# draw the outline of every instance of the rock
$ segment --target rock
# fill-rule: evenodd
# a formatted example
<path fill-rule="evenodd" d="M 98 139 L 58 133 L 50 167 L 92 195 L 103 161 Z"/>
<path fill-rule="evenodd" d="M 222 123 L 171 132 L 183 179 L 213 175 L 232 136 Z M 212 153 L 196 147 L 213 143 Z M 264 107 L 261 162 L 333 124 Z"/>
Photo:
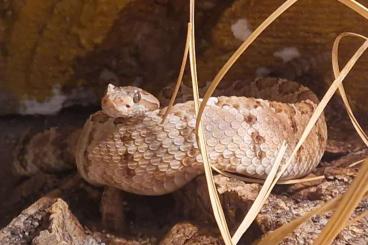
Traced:
<path fill-rule="evenodd" d="M 11 223 L 0 231 L 0 244 L 20 244 L 29 243 L 41 245 L 52 244 L 100 244 L 101 241 L 98 241 L 85 230 L 70 211 L 67 204 L 61 199 L 57 199 L 44 197 L 40 199 L 35 203 L 25 210 L 17 217 L 11 221 Z"/>
<path fill-rule="evenodd" d="M 338 168 L 329 167 L 326 171 L 326 179 L 312 182 L 301 183 L 288 186 L 280 185 L 275 188 L 248 231 L 244 234 L 239 244 L 248 244 L 259 239 L 265 234 L 287 223 L 324 203 L 326 201 L 343 194 L 347 189 L 357 172 L 357 169 L 342 168 Z M 261 187 L 259 184 L 248 184 L 238 180 L 225 177 L 217 174 L 214 179 L 218 189 L 219 195 L 231 234 L 235 231 L 246 214 L 256 197 Z M 201 225 L 216 224 L 212 212 L 207 191 L 207 187 L 204 176 L 200 176 L 181 190 L 175 194 L 178 206 L 184 216 L 189 220 Z M 316 238 L 326 223 L 331 215 L 331 211 L 323 215 L 317 215 L 302 225 L 293 233 L 285 238 L 282 244 L 308 244 Z M 336 238 L 336 244 L 349 244 L 368 239 L 365 231 L 368 227 L 367 218 L 362 220 L 344 229 L 341 234 L 350 234 L 345 236 L 341 235 Z M 368 209 L 365 201 L 363 201 L 357 209 L 354 216 Z M 184 236 L 188 230 L 183 229 L 181 235 Z M 329 177 L 333 173 L 334 178 Z"/>
<path fill-rule="evenodd" d="M 357 172 L 357 169 L 330 167 L 326 172 L 326 179 L 322 181 L 292 185 L 288 187 L 280 187 L 276 188 L 275 193 L 271 195 L 267 203 L 262 209 L 255 221 L 264 234 L 292 221 L 292 220 L 321 205 L 328 200 L 344 194 L 351 183 Z M 331 216 L 332 212 L 327 212 L 326 214 L 314 216 L 299 227 L 291 234 L 285 238 L 281 244 L 309 244 L 318 237 L 319 234 L 326 224 Z M 368 238 L 365 231 L 368 227 L 367 219 L 363 219 L 358 222 L 345 228 L 335 240 L 335 244 L 355 244 L 354 241 L 367 240 Z M 366 201 L 363 201 L 356 210 L 354 216 L 367 209 Z M 328 177 L 333 172 L 334 178 Z"/>
<path fill-rule="evenodd" d="M 183 223 L 179 223 L 173 226 L 170 230 L 160 242 L 160 245 L 166 245 L 175 244 L 179 245 L 202 244 L 224 244 L 219 234 L 214 235 L 212 230 L 212 234 L 197 226 L 190 223 Z"/>
<path fill-rule="evenodd" d="M 14 153 L 14 169 L 17 175 L 26 176 L 32 176 L 39 172 L 48 173 L 58 173 L 67 171 L 75 168 L 74 147 L 75 146 L 79 136 L 79 129 L 70 126 L 68 127 L 51 128 L 38 133 L 25 136 L 22 141 L 18 143 Z"/>

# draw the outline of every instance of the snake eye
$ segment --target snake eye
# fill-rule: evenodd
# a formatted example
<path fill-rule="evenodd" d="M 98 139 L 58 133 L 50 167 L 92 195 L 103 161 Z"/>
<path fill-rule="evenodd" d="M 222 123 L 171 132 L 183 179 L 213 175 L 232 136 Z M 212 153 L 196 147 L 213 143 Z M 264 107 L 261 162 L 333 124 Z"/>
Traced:
<path fill-rule="evenodd" d="M 133 101 L 134 103 L 138 103 L 141 99 L 141 95 L 140 91 L 135 91 L 133 97 Z"/>

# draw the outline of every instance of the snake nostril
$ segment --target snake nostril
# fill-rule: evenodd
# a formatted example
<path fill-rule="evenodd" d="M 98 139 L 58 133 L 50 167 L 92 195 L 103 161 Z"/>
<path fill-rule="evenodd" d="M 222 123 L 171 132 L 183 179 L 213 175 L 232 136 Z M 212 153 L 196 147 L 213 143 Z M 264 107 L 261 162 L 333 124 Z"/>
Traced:
<path fill-rule="evenodd" d="M 130 105 L 128 104 L 127 103 L 126 108 L 130 108 Z"/>

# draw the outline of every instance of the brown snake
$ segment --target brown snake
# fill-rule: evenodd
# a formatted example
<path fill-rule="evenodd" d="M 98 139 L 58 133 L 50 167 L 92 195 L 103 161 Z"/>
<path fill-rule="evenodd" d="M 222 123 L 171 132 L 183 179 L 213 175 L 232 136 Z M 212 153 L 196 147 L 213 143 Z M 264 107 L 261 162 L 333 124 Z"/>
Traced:
<path fill-rule="evenodd" d="M 161 123 L 164 110 L 160 106 L 158 99 L 144 90 L 134 87 L 116 87 L 109 85 L 106 95 L 102 100 L 102 110 L 90 116 L 85 124 L 78 142 L 76 153 L 77 168 L 84 179 L 93 184 L 110 186 L 130 192 L 146 195 L 159 195 L 171 192 L 176 190 L 204 171 L 194 132 L 195 123 L 194 102 L 190 101 L 174 105 L 166 121 Z M 238 82 L 233 84 L 230 90 L 233 96 L 212 97 L 206 108 L 203 119 L 203 125 L 210 163 L 221 170 L 246 176 L 264 179 L 270 171 L 280 145 L 285 139 L 289 146 L 285 158 L 289 157 L 316 106 L 318 99 L 309 89 L 294 82 L 279 79 L 263 78 L 248 84 Z M 325 150 L 327 139 L 327 129 L 323 115 L 318 121 L 305 142 L 282 177 L 283 180 L 307 175 L 317 166 Z"/>

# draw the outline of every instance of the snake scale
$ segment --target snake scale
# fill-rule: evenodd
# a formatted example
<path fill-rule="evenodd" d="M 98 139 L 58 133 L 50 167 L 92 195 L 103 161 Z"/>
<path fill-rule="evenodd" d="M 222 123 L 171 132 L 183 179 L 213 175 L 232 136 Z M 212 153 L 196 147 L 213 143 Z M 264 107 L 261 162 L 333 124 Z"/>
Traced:
<path fill-rule="evenodd" d="M 116 87 L 110 84 L 102 101 L 102 110 L 90 116 L 83 128 L 77 144 L 76 159 L 78 169 L 83 178 L 93 184 L 110 186 L 129 192 L 145 195 L 161 195 L 175 191 L 197 176 L 204 172 L 203 161 L 196 143 L 194 101 L 175 104 L 167 118 L 163 124 L 162 119 L 165 108 L 160 108 L 159 100 L 148 92 L 136 87 Z M 262 78 L 249 83 L 238 81 L 232 84 L 222 96 L 212 97 L 207 106 L 202 120 L 210 163 L 221 170 L 246 176 L 264 179 L 270 171 L 281 143 L 285 140 L 289 145 L 285 158 L 290 155 L 318 102 L 317 98 L 311 90 L 295 82 L 273 78 Z M 317 122 L 307 139 L 282 177 L 283 180 L 305 176 L 317 166 L 325 150 L 327 139 L 327 128 L 323 115 Z"/>

